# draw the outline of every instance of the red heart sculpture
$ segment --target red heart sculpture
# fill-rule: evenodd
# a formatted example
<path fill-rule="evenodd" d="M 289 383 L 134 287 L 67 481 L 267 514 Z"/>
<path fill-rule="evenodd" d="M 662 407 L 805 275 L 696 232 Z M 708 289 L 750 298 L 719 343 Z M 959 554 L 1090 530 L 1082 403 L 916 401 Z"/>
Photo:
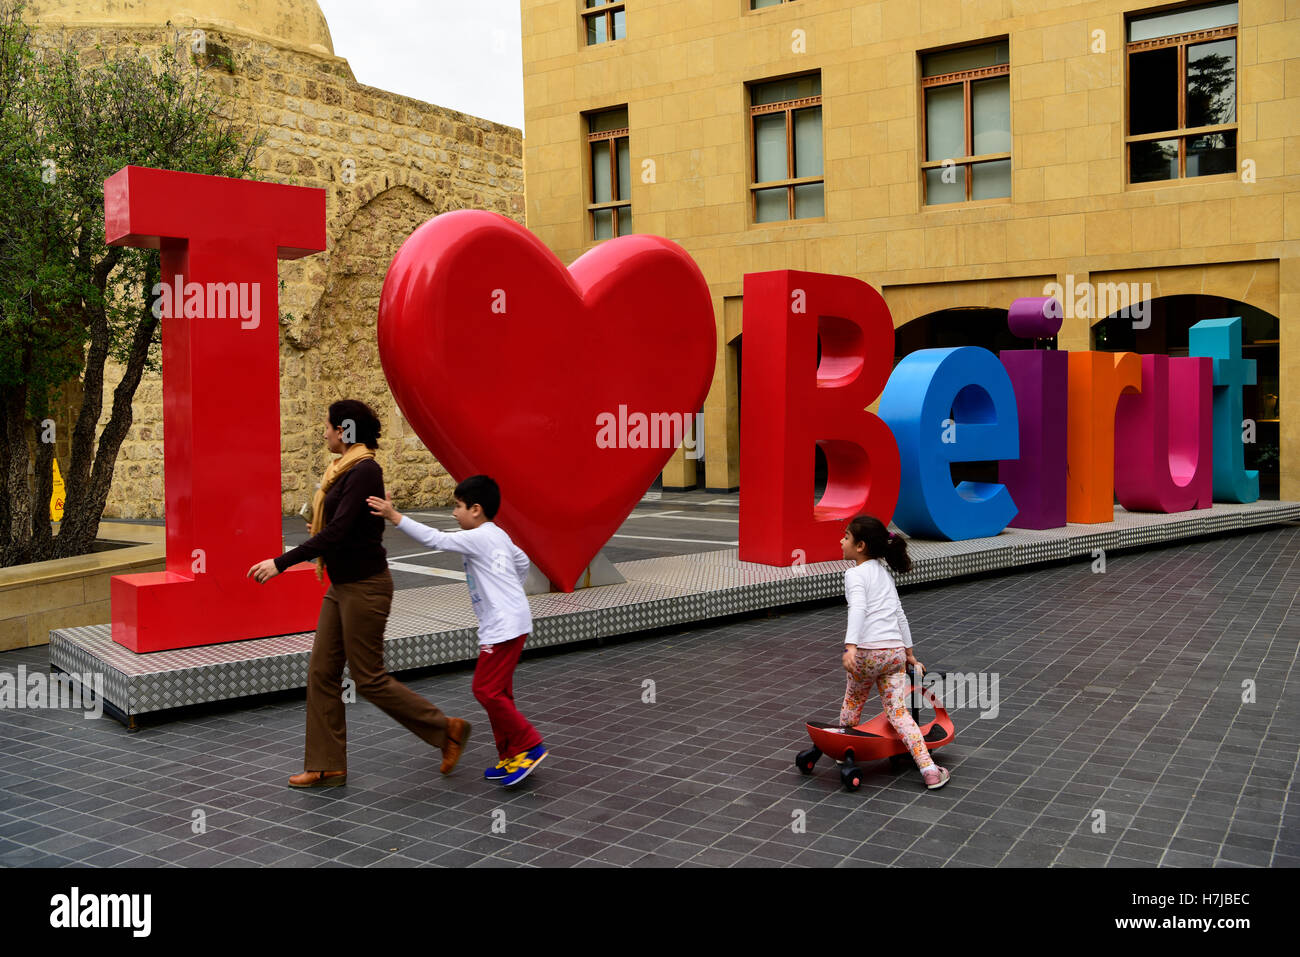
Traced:
<path fill-rule="evenodd" d="M 496 519 L 555 586 L 571 592 L 579 576 L 630 513 L 684 437 L 677 424 L 688 428 L 712 383 L 717 345 L 710 291 L 696 264 L 680 246 L 658 236 L 634 235 L 601 243 L 567 269 L 533 234 L 510 219 L 485 211 L 456 211 L 439 215 L 416 230 L 399 249 L 385 279 L 378 318 L 378 343 L 384 371 L 401 411 L 431 452 L 457 481 L 473 474 L 489 474 L 501 485 L 503 504 Z M 638 412 L 658 427 L 638 430 Z"/>

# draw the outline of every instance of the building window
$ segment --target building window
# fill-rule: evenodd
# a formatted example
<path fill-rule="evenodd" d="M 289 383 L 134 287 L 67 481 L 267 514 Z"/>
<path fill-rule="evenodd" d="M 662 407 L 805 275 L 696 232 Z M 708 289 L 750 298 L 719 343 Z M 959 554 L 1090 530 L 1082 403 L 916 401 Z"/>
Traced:
<path fill-rule="evenodd" d="M 751 171 L 751 209 L 754 223 L 823 217 L 825 213 L 820 73 L 750 85 L 750 111 L 753 164 Z"/>
<path fill-rule="evenodd" d="M 1237 131 L 1236 84 L 1237 3 L 1231 1 L 1131 17 L 1127 25 L 1127 66 L 1129 129 L 1126 138 L 1129 182 L 1133 184 L 1236 172 Z"/>
<path fill-rule="evenodd" d="M 630 153 L 629 145 L 628 112 L 626 107 L 587 115 L 590 164 L 591 201 L 588 207 L 593 239 L 598 241 L 632 233 Z"/>
<path fill-rule="evenodd" d="M 583 14 L 588 45 L 593 45 L 612 40 L 622 39 L 626 36 L 625 13 L 625 5 L 621 2 L 608 2 L 608 0 L 584 0 L 588 11 Z"/>
<path fill-rule="evenodd" d="M 749 9 L 754 10 L 779 6 L 784 3 L 794 2 L 794 0 L 749 0 Z"/>
<path fill-rule="evenodd" d="M 1011 144 L 1009 90 L 1009 43 L 1004 39 L 993 43 L 922 54 L 922 88 L 924 108 L 922 165 L 926 206 L 1009 197 L 1011 193 Z"/>

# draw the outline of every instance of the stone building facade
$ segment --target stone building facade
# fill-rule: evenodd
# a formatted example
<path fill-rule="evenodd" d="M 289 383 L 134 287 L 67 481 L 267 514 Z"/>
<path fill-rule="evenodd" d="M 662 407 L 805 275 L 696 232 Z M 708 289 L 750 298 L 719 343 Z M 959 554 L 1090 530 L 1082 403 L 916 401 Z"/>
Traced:
<path fill-rule="evenodd" d="M 43 40 L 67 35 L 89 63 L 95 61 L 97 44 L 108 50 L 136 45 L 150 53 L 180 37 L 190 42 L 200 30 L 203 53 L 197 60 L 234 118 L 268 134 L 258 165 L 267 180 L 326 189 L 329 250 L 280 266 L 281 341 L 282 507 L 287 515 L 305 506 L 330 458 L 321 435 L 328 405 L 337 398 L 361 398 L 377 411 L 385 427 L 378 456 L 394 499 L 408 508 L 450 504 L 454 482 L 400 417 L 380 366 L 375 330 L 379 298 L 387 268 L 400 245 L 415 228 L 439 213 L 460 208 L 488 209 L 524 222 L 523 143 L 520 130 L 360 84 L 345 59 L 335 56 L 326 20 L 314 0 L 207 0 L 194 6 L 157 0 L 58 0 L 33 3 L 27 14 Z M 133 425 L 119 457 L 105 518 L 161 518 L 163 513 L 162 381 L 160 373 L 146 376 L 135 395 Z M 104 424 L 122 370 L 106 369 Z M 69 434 L 72 413 L 65 410 L 59 432 Z M 73 393 L 67 406 L 78 409 L 81 398 Z"/>
<path fill-rule="evenodd" d="M 1161 0 L 738 0 L 597 0 L 522 0 L 528 227 L 566 263 L 615 231 L 608 209 L 618 206 L 617 232 L 654 233 L 678 242 L 696 259 L 712 290 L 718 337 L 716 373 L 705 407 L 704 472 L 679 451 L 664 474 L 664 487 L 738 488 L 744 274 L 792 268 L 857 277 L 880 290 L 894 318 L 900 353 L 937 330 L 961 332 L 1020 297 L 1044 295 L 1047 286 L 1142 289 L 1169 341 L 1116 342 L 1107 312 L 1067 314 L 1058 348 L 1173 352 L 1192 319 L 1243 315 L 1249 358 L 1258 359 L 1260 386 L 1252 390 L 1260 442 L 1274 448 L 1272 497 L 1300 500 L 1300 5 L 1282 0 L 1168 3 Z M 926 193 L 953 163 L 961 184 L 968 166 L 1002 167 L 1001 189 L 933 203 Z M 1221 116 L 1198 120 L 1177 104 L 1186 88 L 1188 103 L 1208 90 L 1208 50 L 1225 62 Z M 1176 176 L 1133 175 L 1132 158 L 1153 143 L 1184 144 Z M 1224 153 L 1223 171 L 1186 166 L 1193 150 Z M 1001 109 L 980 113 L 981 83 L 1001 84 Z M 755 203 L 789 190 L 790 212 L 772 216 Z M 1177 121 L 1135 122 L 1154 105 L 1177 114 Z M 955 90 L 950 123 L 939 97 Z M 995 146 L 979 147 L 982 116 Z M 957 141 L 951 154 L 932 146 Z"/>

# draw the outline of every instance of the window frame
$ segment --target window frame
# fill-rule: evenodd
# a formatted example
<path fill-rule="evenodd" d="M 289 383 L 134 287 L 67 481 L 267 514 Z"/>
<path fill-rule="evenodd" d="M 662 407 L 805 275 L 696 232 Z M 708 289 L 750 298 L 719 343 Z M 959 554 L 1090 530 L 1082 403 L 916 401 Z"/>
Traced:
<path fill-rule="evenodd" d="M 806 177 L 787 176 L 785 179 L 757 182 L 758 150 L 757 146 L 755 120 L 758 116 L 785 112 L 786 173 L 794 173 L 794 112 L 815 107 L 821 110 L 824 122 L 823 93 L 774 103 L 757 105 L 752 103 L 754 87 L 787 79 L 794 79 L 804 76 L 820 75 L 819 72 L 747 82 L 746 88 L 750 101 L 748 108 L 748 135 L 750 151 L 748 208 L 750 225 L 769 226 L 781 224 L 825 221 L 825 136 L 823 123 L 823 172 L 820 176 Z M 787 218 L 782 220 L 758 221 L 757 197 L 759 192 L 783 187 L 787 190 Z M 823 215 L 818 217 L 795 218 L 795 187 L 816 184 L 823 185 Z"/>
<path fill-rule="evenodd" d="M 626 22 L 626 0 L 607 0 L 594 7 L 585 6 L 581 9 L 583 46 L 587 48 L 600 47 L 612 42 L 618 42 L 618 38 L 614 38 L 614 16 L 616 12 L 622 11 Z M 606 40 L 594 43 L 587 42 L 588 27 L 589 21 L 597 17 L 604 17 L 606 21 Z"/>
<path fill-rule="evenodd" d="M 972 154 L 974 137 L 972 83 L 998 77 L 1010 78 L 1010 62 L 927 77 L 920 78 L 921 101 L 920 133 L 921 137 L 920 158 L 928 154 L 928 110 L 926 91 L 933 87 L 963 85 L 964 147 L 967 155 L 932 161 L 921 159 L 922 210 L 947 209 L 962 205 L 1010 202 L 1010 196 L 973 200 L 973 166 L 983 163 L 1012 160 L 1012 151 L 976 155 Z M 928 203 L 928 170 L 943 168 L 946 160 L 952 160 L 955 167 L 963 171 L 965 186 L 965 198 L 959 202 L 932 204 Z M 917 62 L 923 73 L 924 56 L 959 48 L 946 48 L 922 52 Z M 964 45 L 973 48 L 995 45 L 1003 41 L 999 39 Z M 1008 89 L 1008 110 L 1010 106 L 1010 93 Z"/>
<path fill-rule="evenodd" d="M 780 2 L 773 6 L 758 8 L 753 5 L 756 0 L 744 0 L 745 4 L 744 14 L 762 13 L 771 10 L 778 10 L 783 8 L 790 3 L 796 2 L 796 0 L 780 0 Z"/>
<path fill-rule="evenodd" d="M 630 116 L 628 126 L 616 130 L 593 132 L 590 128 L 591 119 L 602 114 L 626 110 L 625 105 L 586 113 L 583 120 L 587 127 L 586 144 L 586 168 L 589 179 L 587 214 L 587 223 L 590 230 L 590 242 L 603 242 L 620 237 L 618 209 L 626 207 L 631 218 L 631 197 L 620 197 L 618 166 L 618 139 L 627 139 L 630 165 Z M 595 202 L 595 162 L 592 148 L 593 144 L 603 140 L 610 140 L 610 179 L 611 195 L 617 197 L 607 202 Z M 599 213 L 612 211 L 612 236 L 605 239 L 597 238 L 596 219 Z"/>
<path fill-rule="evenodd" d="M 1125 41 L 1125 74 L 1124 91 L 1125 131 L 1123 162 L 1125 188 L 1141 189 L 1188 183 L 1212 182 L 1237 178 L 1236 157 L 1240 155 L 1240 23 L 1137 41 Z M 1187 50 L 1190 45 L 1229 38 L 1234 39 L 1234 116 L 1238 118 L 1233 123 L 1185 128 L 1187 89 Z M 1131 55 L 1167 47 L 1177 47 L 1178 83 L 1177 129 L 1136 135 L 1128 134 L 1133 119 L 1130 112 L 1132 71 Z M 1186 176 L 1187 139 L 1220 132 L 1234 132 L 1238 134 L 1234 147 L 1234 168 L 1233 172 L 1191 177 Z M 1132 181 L 1132 146 L 1135 142 L 1176 139 L 1178 143 L 1178 175 L 1171 178 L 1138 182 Z M 1125 20 L 1126 37 L 1132 17 Z"/>

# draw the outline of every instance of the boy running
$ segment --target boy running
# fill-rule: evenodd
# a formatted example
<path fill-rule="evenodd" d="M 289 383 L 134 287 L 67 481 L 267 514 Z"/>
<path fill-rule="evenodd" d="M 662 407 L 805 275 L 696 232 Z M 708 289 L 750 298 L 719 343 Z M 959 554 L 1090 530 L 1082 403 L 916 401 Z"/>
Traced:
<path fill-rule="evenodd" d="M 495 737 L 499 762 L 484 772 L 484 778 L 510 787 L 527 777 L 548 753 L 538 732 L 514 706 L 513 673 L 532 625 L 531 612 L 522 586 L 531 564 L 526 554 L 513 543 L 507 533 L 491 521 L 499 511 L 501 496 L 497 483 L 488 476 L 476 475 L 463 480 L 455 489 L 453 516 L 463 531 L 448 534 L 404 517 L 393 508 L 390 498 L 367 497 L 373 514 L 382 516 L 423 546 L 461 554 L 473 610 L 478 620 L 480 650 L 472 685 L 474 696 L 487 712 Z"/>

